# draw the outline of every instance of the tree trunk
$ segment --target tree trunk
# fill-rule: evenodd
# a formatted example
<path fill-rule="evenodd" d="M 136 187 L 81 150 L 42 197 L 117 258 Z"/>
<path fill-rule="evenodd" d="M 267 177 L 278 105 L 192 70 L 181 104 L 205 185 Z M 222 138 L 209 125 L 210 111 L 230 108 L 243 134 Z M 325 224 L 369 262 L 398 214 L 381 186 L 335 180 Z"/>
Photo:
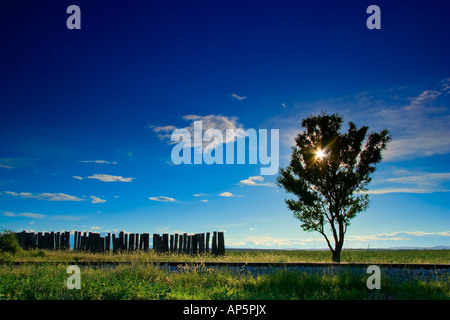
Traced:
<path fill-rule="evenodd" d="M 340 248 L 336 248 L 336 249 L 332 251 L 332 258 L 333 262 L 338 263 L 340 263 L 340 258 L 341 250 Z"/>

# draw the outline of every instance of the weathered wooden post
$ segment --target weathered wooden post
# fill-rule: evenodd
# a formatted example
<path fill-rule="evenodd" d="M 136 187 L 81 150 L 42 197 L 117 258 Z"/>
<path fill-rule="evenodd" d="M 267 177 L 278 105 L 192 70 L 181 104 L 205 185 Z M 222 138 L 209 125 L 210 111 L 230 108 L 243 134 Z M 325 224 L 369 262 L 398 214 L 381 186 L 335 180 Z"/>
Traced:
<path fill-rule="evenodd" d="M 179 254 L 183 252 L 183 243 L 184 239 L 183 241 L 184 238 L 182 234 L 179 235 L 179 239 L 178 252 Z"/>
<path fill-rule="evenodd" d="M 153 234 L 153 242 L 152 240 L 153 244 L 153 248 L 154 252 L 157 252 L 157 243 L 156 245 L 157 239 L 157 234 Z"/>
<path fill-rule="evenodd" d="M 114 232 L 112 235 L 112 244 L 113 252 L 116 253 L 117 251 L 117 244 L 118 238 L 117 240 L 116 235 Z"/>
<path fill-rule="evenodd" d="M 210 232 L 207 232 L 206 235 L 206 244 L 205 242 L 206 248 L 206 253 L 209 253 L 210 250 L 209 249 L 210 236 Z"/>
<path fill-rule="evenodd" d="M 118 250 L 123 250 L 124 244 L 123 246 L 124 242 L 124 233 L 122 230 L 119 234 Z"/>
<path fill-rule="evenodd" d="M 149 233 L 144 233 L 143 236 L 143 248 L 145 252 L 148 252 L 149 248 Z"/>
<path fill-rule="evenodd" d="M 170 235 L 169 245 L 169 249 L 170 253 L 173 253 L 174 251 L 174 235 Z"/>
<path fill-rule="evenodd" d="M 218 255 L 224 255 L 225 253 L 225 247 L 224 232 L 218 232 Z"/>
<path fill-rule="evenodd" d="M 183 253 L 185 253 L 186 254 L 188 250 L 187 251 L 188 241 L 188 237 L 187 233 L 183 233 Z"/>
<path fill-rule="evenodd" d="M 131 233 L 129 236 L 129 249 L 130 251 L 134 251 L 135 239 L 135 234 Z"/>
<path fill-rule="evenodd" d="M 169 237 L 167 233 L 166 233 L 164 234 L 163 235 L 163 252 L 165 253 L 169 252 Z"/>
<path fill-rule="evenodd" d="M 173 252 L 176 253 L 178 252 L 178 240 L 179 236 L 176 232 L 174 235 L 174 245 Z"/>
<path fill-rule="evenodd" d="M 217 232 L 215 231 L 213 232 L 212 241 L 212 245 L 211 252 L 213 255 L 217 255 L 218 254 L 217 251 Z"/>

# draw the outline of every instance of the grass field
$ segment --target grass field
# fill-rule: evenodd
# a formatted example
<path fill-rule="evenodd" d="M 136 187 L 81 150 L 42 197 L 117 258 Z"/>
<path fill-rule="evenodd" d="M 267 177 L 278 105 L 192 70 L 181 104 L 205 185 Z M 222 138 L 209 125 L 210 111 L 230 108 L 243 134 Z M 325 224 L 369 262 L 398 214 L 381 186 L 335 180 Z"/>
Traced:
<path fill-rule="evenodd" d="M 362 276 L 350 270 L 334 274 L 325 271 L 315 274 L 283 269 L 269 273 L 253 274 L 244 271 L 238 272 L 229 268 L 180 267 L 175 271 L 140 263 L 154 261 L 234 261 L 257 262 L 330 262 L 329 252 L 323 251 L 228 251 L 224 257 L 214 257 L 207 255 L 194 257 L 183 255 L 157 255 L 153 253 L 95 254 L 35 250 L 18 252 L 15 256 L 0 253 L 0 258 L 4 262 L 0 267 L 0 300 L 23 299 L 86 299 L 90 300 L 153 299 L 240 299 L 244 300 L 263 299 L 390 299 L 450 299 L 450 285 L 447 278 L 398 280 L 391 278 L 381 277 L 381 290 L 369 290 L 366 285 L 367 275 Z M 343 252 L 342 262 L 394 263 L 449 263 L 449 251 L 422 250 L 418 251 L 350 251 Z M 68 290 L 66 283 L 69 276 L 66 271 L 68 261 L 130 261 L 134 264 L 111 267 L 82 267 L 81 276 L 81 289 Z M 14 266 L 9 263 L 15 261 L 40 261 L 45 263 Z M 62 262 L 49 264 L 44 262 Z"/>
<path fill-rule="evenodd" d="M 104 253 L 91 253 L 67 251 L 29 250 L 22 250 L 14 255 L 4 253 L 0 253 L 0 262 L 25 262 L 32 261 L 55 262 L 65 262 L 69 261 L 74 262 L 98 262 L 121 261 L 137 262 L 170 261 L 178 261 L 189 262 L 193 261 L 208 262 L 220 261 L 237 262 L 332 262 L 330 251 L 309 251 L 305 250 L 291 251 L 263 251 L 252 250 L 244 251 L 227 251 L 225 256 L 213 256 L 208 254 L 193 256 L 182 254 L 156 254 L 151 250 L 148 252 Z M 357 263 L 423 263 L 446 264 L 450 264 L 450 250 L 343 250 L 341 258 L 341 262 Z"/>

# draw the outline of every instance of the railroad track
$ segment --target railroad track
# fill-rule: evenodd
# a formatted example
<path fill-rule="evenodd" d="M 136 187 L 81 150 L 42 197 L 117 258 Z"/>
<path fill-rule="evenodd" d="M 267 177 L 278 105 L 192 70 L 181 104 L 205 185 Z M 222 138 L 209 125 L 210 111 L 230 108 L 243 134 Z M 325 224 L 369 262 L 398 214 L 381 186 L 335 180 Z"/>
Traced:
<path fill-rule="evenodd" d="M 44 261 L 30 261 L 26 262 L 2 262 L 1 265 L 12 265 L 17 266 L 34 264 L 67 265 L 90 266 L 108 266 L 129 265 L 138 264 L 173 267 L 189 265 L 187 266 L 222 267 L 252 267 L 293 268 L 304 267 L 331 268 L 335 267 L 360 268 L 366 268 L 371 265 L 376 265 L 381 268 L 398 269 L 424 269 L 428 270 L 439 269 L 450 269 L 450 264 L 436 264 L 428 263 L 424 264 L 416 263 L 336 263 L 293 262 L 209 262 L 197 262 L 175 261 L 110 261 L 106 262 L 92 261 L 52 261 L 48 262 Z"/>

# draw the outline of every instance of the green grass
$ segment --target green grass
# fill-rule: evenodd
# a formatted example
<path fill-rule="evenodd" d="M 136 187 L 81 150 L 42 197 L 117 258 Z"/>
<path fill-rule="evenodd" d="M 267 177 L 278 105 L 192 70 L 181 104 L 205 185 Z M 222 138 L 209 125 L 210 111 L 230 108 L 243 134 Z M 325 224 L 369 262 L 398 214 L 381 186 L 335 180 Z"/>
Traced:
<path fill-rule="evenodd" d="M 209 254 L 193 256 L 181 254 L 157 254 L 150 250 L 149 252 L 105 253 L 90 253 L 67 251 L 27 250 L 22 250 L 14 255 L 6 253 L 0 253 L 0 262 L 10 262 L 14 261 L 21 262 L 35 261 L 56 262 L 78 261 L 87 262 L 130 261 L 128 262 L 178 261 L 189 262 L 193 261 L 208 262 L 220 261 L 237 262 L 331 262 L 331 255 L 329 251 L 306 251 L 301 250 L 293 251 L 227 251 L 225 256 L 216 257 Z M 450 250 L 400 250 L 396 251 L 358 250 L 343 250 L 341 258 L 341 262 L 365 263 L 425 263 L 450 264 Z"/>
<path fill-rule="evenodd" d="M 155 267 L 137 263 L 133 265 L 125 265 L 112 268 L 81 268 L 81 290 L 69 289 L 65 285 L 68 277 L 65 265 L 27 265 L 16 267 L 6 265 L 0 266 L 0 299 L 15 300 L 69 299 L 73 300 L 84 299 L 92 300 L 167 299 L 190 299 L 215 300 L 240 299 L 244 300 L 265 299 L 289 300 L 294 299 L 415 299 L 450 299 L 450 286 L 448 282 L 438 281 L 424 281 L 414 280 L 401 282 L 382 280 L 381 290 L 369 290 L 366 286 L 366 278 L 347 272 L 336 275 L 326 274 L 311 274 L 282 270 L 256 276 L 244 273 L 237 273 L 229 269 L 206 269 L 201 267 L 171 272 Z"/>
<path fill-rule="evenodd" d="M 189 261 L 272 262 L 332 262 L 328 251 L 228 251 L 225 256 L 219 257 L 208 255 L 195 256 L 171 254 L 156 254 L 151 251 L 115 254 L 111 253 L 96 254 L 67 251 L 21 250 L 15 254 L 7 253 L 0 253 L 0 292 L 0 299 L 86 299 L 90 300 L 149 299 L 240 299 L 244 300 L 265 299 L 450 299 L 450 285 L 447 278 L 443 276 L 435 280 L 424 281 L 419 279 L 403 280 L 393 279 L 382 276 L 381 290 L 369 290 L 366 286 L 367 275 L 356 274 L 349 271 L 336 274 L 327 273 L 311 274 L 295 271 L 281 270 L 256 276 L 248 273 L 238 272 L 225 268 L 210 268 L 185 266 L 174 272 L 143 263 L 157 261 Z M 342 262 L 379 263 L 425 263 L 448 264 L 450 259 L 450 250 L 384 251 L 350 250 L 342 252 Z M 69 262 L 93 262 L 126 261 L 133 263 L 114 267 L 82 267 L 81 278 L 81 290 L 69 290 L 65 284 L 69 275 L 65 272 Z M 43 263 L 14 266 L 10 262 L 34 262 Z"/>

